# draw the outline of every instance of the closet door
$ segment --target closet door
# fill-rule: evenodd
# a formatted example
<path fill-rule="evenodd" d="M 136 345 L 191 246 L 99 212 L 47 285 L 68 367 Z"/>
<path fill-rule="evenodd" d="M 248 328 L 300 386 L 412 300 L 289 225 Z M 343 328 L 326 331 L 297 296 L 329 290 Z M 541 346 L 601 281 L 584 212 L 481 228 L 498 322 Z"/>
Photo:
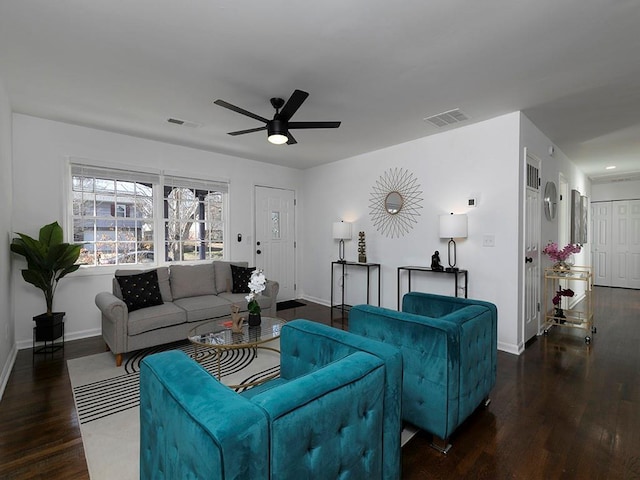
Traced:
<path fill-rule="evenodd" d="M 628 221 L 629 225 L 628 234 L 628 261 L 629 265 L 628 286 L 630 288 L 640 289 L 640 200 L 629 201 L 628 213 L 629 217 Z"/>
<path fill-rule="evenodd" d="M 612 243 L 611 239 L 612 229 L 612 202 L 592 202 L 591 207 L 591 216 L 592 252 L 592 263 L 594 275 L 594 284 L 601 286 L 611 286 L 611 263 Z"/>
<path fill-rule="evenodd" d="M 613 207 L 612 216 L 612 277 L 611 286 L 627 288 L 640 288 L 640 199 L 630 201 L 618 201 L 612 202 Z"/>

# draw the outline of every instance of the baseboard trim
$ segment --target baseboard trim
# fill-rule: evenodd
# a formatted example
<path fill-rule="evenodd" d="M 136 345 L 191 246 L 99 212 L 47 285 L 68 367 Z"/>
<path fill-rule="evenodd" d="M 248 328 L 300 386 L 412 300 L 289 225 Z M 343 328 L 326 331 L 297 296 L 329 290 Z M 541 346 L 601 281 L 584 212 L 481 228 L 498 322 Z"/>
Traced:
<path fill-rule="evenodd" d="M 510 354 L 519 355 L 523 352 L 524 352 L 524 345 L 516 345 L 502 342 L 498 342 L 497 346 L 497 350 L 505 352 Z"/>
<path fill-rule="evenodd" d="M 16 344 L 14 344 L 11 349 L 8 357 L 2 370 L 2 374 L 0 376 L 0 401 L 2 398 L 9 378 L 15 362 L 18 350 Z"/>
<path fill-rule="evenodd" d="M 100 328 L 96 329 L 84 330 L 83 331 L 67 333 L 65 330 L 64 338 L 65 342 L 70 341 L 92 337 L 101 336 L 102 332 Z M 18 350 L 27 349 L 33 347 L 33 340 L 23 340 L 17 343 Z"/>

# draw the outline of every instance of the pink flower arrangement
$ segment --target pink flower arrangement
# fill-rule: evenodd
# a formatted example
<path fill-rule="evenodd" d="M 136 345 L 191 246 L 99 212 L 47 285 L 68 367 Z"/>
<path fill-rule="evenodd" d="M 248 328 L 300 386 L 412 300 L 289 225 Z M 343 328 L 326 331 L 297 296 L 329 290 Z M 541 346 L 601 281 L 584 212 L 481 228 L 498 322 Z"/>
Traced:
<path fill-rule="evenodd" d="M 581 252 L 581 246 L 577 244 L 568 244 L 559 251 L 557 243 L 554 242 L 549 244 L 541 251 L 545 254 L 549 256 L 549 258 L 557 262 L 566 261 L 572 254 Z"/>
<path fill-rule="evenodd" d="M 570 289 L 564 289 L 560 287 L 556 293 L 552 300 L 553 304 L 557 306 L 560 304 L 561 298 L 562 296 L 573 297 L 574 295 L 574 291 Z"/>

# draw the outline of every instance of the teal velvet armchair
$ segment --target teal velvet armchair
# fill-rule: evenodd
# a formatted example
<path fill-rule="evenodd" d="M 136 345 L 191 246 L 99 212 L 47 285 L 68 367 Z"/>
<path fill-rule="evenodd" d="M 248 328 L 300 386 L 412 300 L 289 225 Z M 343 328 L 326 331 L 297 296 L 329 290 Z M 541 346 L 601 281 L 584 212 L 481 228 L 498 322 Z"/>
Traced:
<path fill-rule="evenodd" d="M 403 420 L 435 435 L 433 446 L 446 453 L 450 449 L 449 437 L 464 420 L 481 404 L 488 403 L 490 391 L 495 386 L 497 359 L 497 309 L 492 303 L 470 299 L 452 297 L 416 292 L 410 292 L 403 297 L 402 312 L 366 305 L 355 306 L 351 309 L 349 317 L 349 331 L 399 347 L 403 356 L 403 391 L 402 404 Z"/>
<path fill-rule="evenodd" d="M 401 388 L 402 356 L 397 348 L 313 322 L 297 320 L 283 326 L 280 339 L 281 359 L 281 377 L 239 394 L 222 384 L 184 354 L 173 351 L 150 356 L 143 360 L 141 367 L 141 438 L 140 467 L 141 479 L 163 478 L 256 479 L 342 478 L 359 479 L 400 479 Z"/>

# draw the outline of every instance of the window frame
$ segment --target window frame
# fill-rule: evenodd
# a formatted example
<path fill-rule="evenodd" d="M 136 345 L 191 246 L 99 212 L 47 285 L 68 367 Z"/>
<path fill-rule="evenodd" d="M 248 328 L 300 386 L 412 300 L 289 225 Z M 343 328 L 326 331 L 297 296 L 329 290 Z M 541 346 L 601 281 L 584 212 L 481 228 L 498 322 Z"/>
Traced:
<path fill-rule="evenodd" d="M 84 172 L 98 178 L 100 174 L 106 175 L 107 180 L 121 175 L 114 180 L 127 182 L 152 179 L 152 203 L 153 247 L 153 262 L 141 262 L 131 263 L 88 264 L 82 265 L 80 270 L 86 273 L 106 274 L 119 269 L 138 269 L 155 268 L 172 264 L 183 264 L 209 262 L 213 258 L 203 259 L 193 258 L 185 260 L 169 261 L 165 259 L 165 246 L 167 242 L 165 227 L 165 186 L 181 187 L 221 193 L 221 221 L 218 222 L 222 231 L 221 249 L 222 251 L 221 260 L 228 260 L 230 243 L 229 238 L 229 180 L 203 178 L 200 174 L 196 179 L 182 174 L 178 176 L 166 171 L 140 168 L 132 169 L 129 165 L 98 164 L 81 159 L 69 157 L 65 176 L 67 199 L 66 206 L 67 240 L 71 243 L 89 243 L 75 240 L 74 229 L 77 220 L 82 217 L 74 213 L 74 178 Z M 118 215 L 116 190 L 114 190 L 113 217 L 113 222 L 125 220 L 139 221 L 139 217 L 133 218 L 131 209 L 124 205 L 124 217 Z M 99 217 L 94 209 L 93 215 L 86 217 L 95 222 Z M 119 242 L 118 238 L 113 239 L 117 252 Z M 176 181 L 180 181 L 179 185 L 167 185 Z M 206 217 L 197 222 L 207 223 Z M 96 239 L 89 241 L 95 245 Z M 94 263 L 96 253 L 94 248 Z"/>

